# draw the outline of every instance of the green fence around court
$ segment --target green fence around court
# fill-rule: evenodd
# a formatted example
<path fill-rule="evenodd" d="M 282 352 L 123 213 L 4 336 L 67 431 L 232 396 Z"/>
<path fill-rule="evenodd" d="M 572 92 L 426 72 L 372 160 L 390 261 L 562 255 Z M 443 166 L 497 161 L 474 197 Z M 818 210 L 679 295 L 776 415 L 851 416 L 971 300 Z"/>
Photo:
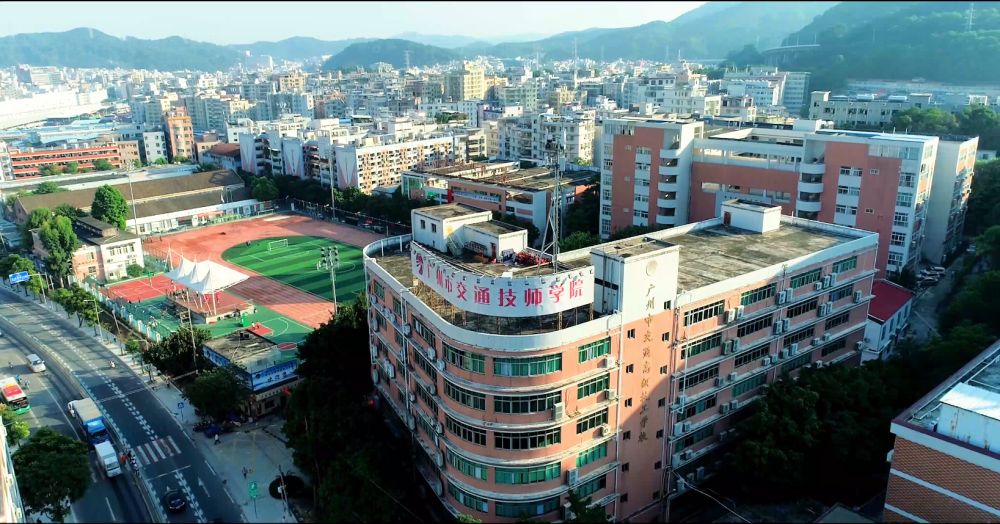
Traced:
<path fill-rule="evenodd" d="M 251 241 L 250 246 L 243 244 L 231 247 L 221 255 L 224 260 L 314 295 L 326 300 L 332 300 L 332 289 L 329 270 L 318 266 L 321 259 L 321 248 L 338 247 L 340 266 L 336 273 L 337 302 L 350 301 L 365 286 L 362 248 L 321 237 L 303 236 L 286 237 L 272 237 Z M 287 240 L 287 246 L 273 246 L 272 243 L 282 239 Z"/>

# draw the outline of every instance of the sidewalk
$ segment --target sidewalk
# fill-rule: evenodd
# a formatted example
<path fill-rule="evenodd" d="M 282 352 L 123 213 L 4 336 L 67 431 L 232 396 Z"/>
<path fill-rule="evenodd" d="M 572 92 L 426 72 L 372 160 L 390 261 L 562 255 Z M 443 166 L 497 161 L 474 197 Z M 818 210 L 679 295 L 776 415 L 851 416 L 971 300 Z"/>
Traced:
<path fill-rule="evenodd" d="M 220 435 L 220 445 L 214 445 L 214 440 L 194 431 L 193 426 L 197 419 L 193 408 L 181 395 L 178 389 L 161 377 L 154 376 L 151 384 L 148 377 L 133 360 L 131 355 L 126 354 L 118 359 L 144 381 L 167 410 L 172 413 L 189 438 L 202 453 L 212 470 L 223 483 L 228 494 L 242 508 L 246 521 L 251 523 L 282 522 L 282 516 L 289 523 L 298 522 L 294 515 L 286 510 L 284 502 L 270 496 L 268 486 L 279 474 L 279 465 L 282 472 L 295 474 L 305 479 L 294 467 L 291 450 L 285 447 L 281 431 L 282 421 L 274 416 L 262 422 L 246 424 L 232 432 Z M 257 482 L 259 495 L 255 505 L 249 495 L 248 488 L 249 482 Z M 117 342 L 105 344 L 109 349 L 117 350 Z M 249 472 L 244 480 L 242 470 L 245 466 Z M 182 402 L 185 408 L 177 409 Z"/>

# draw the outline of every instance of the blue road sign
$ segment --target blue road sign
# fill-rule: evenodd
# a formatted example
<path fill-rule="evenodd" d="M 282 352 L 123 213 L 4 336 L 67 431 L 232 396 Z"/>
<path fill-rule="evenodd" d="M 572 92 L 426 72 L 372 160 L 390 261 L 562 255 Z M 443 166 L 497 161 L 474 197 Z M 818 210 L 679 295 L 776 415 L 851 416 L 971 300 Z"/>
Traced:
<path fill-rule="evenodd" d="M 184 403 L 179 401 L 177 405 L 178 409 L 183 409 L 184 407 Z"/>
<path fill-rule="evenodd" d="M 14 284 L 27 281 L 29 280 L 29 275 L 27 271 L 23 271 L 18 273 L 12 274 L 9 276 L 11 284 Z"/>

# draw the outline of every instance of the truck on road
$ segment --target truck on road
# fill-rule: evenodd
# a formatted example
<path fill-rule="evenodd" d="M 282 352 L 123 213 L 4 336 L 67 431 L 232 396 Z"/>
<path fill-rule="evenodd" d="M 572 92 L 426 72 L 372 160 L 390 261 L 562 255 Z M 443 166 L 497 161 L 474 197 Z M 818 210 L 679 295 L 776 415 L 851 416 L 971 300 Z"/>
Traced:
<path fill-rule="evenodd" d="M 98 443 L 109 441 L 109 436 L 104 424 L 102 414 L 92 399 L 83 399 L 69 402 L 68 407 L 71 415 L 78 419 L 88 442 L 95 447 Z"/>
<path fill-rule="evenodd" d="M 100 458 L 100 462 L 109 478 L 121 474 L 121 466 L 119 461 L 119 457 L 113 445 L 110 441 L 104 441 L 95 445 L 95 450 Z"/>

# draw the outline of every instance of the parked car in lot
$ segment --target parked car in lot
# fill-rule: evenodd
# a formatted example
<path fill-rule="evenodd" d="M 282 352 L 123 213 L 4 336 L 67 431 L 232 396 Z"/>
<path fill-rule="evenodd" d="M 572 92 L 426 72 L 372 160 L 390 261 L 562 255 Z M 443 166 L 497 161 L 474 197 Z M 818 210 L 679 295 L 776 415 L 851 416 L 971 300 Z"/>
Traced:
<path fill-rule="evenodd" d="M 967 248 L 966 252 L 969 254 L 974 254 L 976 251 L 976 247 L 974 244 L 970 244 Z"/>
<path fill-rule="evenodd" d="M 927 268 L 931 271 L 937 273 L 944 273 L 948 270 L 947 269 L 941 266 L 933 266 L 929 268 Z"/>
<path fill-rule="evenodd" d="M 931 286 L 939 282 L 939 279 L 934 277 L 923 277 L 917 280 L 919 286 L 926 287 Z"/>

